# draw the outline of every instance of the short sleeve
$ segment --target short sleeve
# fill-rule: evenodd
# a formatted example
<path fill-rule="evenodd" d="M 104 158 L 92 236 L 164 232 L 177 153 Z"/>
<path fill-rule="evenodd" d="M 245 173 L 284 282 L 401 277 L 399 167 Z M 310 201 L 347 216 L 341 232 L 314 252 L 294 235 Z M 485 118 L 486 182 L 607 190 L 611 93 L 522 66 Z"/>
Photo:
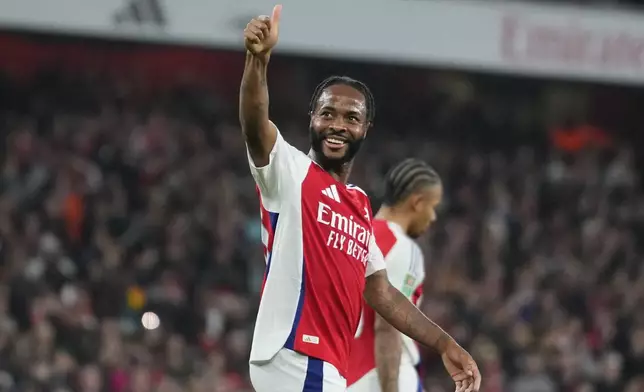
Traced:
<path fill-rule="evenodd" d="M 284 199 L 285 193 L 297 187 L 302 182 L 310 164 L 310 159 L 304 154 L 286 141 L 277 129 L 277 138 L 269 156 L 269 164 L 258 168 L 254 163 L 247 148 L 247 155 L 251 173 L 257 185 L 263 201 L 267 209 L 274 211 L 278 209 L 279 202 Z"/>
<path fill-rule="evenodd" d="M 385 263 L 383 255 L 381 251 L 377 245 L 374 236 L 372 235 L 369 242 L 369 255 L 366 268 L 366 277 L 386 268 Z"/>
<path fill-rule="evenodd" d="M 387 256 L 392 258 L 386 262 L 386 266 L 389 279 L 392 285 L 410 299 L 412 298 L 415 289 L 419 281 L 423 277 L 417 276 L 419 270 L 424 262 L 422 253 L 420 249 L 416 244 L 409 242 Z"/>

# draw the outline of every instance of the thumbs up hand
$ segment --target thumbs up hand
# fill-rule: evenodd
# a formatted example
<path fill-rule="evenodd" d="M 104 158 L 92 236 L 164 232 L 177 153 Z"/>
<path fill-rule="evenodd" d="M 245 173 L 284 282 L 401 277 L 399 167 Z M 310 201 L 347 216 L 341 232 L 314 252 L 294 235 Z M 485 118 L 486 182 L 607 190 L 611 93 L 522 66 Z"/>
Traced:
<path fill-rule="evenodd" d="M 255 56 L 260 56 L 264 57 L 269 55 L 271 51 L 277 43 L 282 6 L 276 5 L 273 10 L 271 17 L 265 16 L 260 16 L 251 20 L 244 30 L 244 39 L 246 50 Z"/>

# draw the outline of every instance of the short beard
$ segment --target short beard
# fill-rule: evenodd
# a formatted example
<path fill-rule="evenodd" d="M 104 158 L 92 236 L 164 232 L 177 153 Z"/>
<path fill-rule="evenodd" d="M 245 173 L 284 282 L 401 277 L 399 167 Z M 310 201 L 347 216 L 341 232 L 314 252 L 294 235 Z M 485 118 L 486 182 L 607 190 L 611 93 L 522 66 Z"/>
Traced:
<path fill-rule="evenodd" d="M 323 162 L 318 162 L 326 167 L 339 167 L 350 162 L 354 159 L 361 147 L 364 140 L 364 138 L 347 142 L 348 146 L 346 153 L 340 158 L 329 158 L 324 155 L 322 148 L 322 144 L 326 135 L 323 133 L 319 133 L 310 126 L 310 140 L 312 149 Z"/>

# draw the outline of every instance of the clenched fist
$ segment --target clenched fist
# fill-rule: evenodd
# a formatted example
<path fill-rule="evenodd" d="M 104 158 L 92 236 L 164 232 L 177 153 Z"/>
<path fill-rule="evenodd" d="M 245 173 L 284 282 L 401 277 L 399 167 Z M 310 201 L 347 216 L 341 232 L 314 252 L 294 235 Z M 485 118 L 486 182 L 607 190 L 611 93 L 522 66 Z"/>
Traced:
<path fill-rule="evenodd" d="M 247 25 L 244 31 L 245 46 L 248 51 L 255 56 L 268 56 L 278 41 L 278 34 L 282 5 L 276 5 L 273 10 L 271 17 L 265 16 L 260 16 L 251 20 Z"/>

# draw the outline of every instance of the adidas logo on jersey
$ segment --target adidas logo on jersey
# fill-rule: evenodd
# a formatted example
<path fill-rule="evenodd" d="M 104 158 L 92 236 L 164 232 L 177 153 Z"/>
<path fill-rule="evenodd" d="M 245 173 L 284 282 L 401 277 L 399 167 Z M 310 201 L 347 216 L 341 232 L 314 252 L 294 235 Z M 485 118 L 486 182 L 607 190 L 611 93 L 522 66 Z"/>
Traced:
<path fill-rule="evenodd" d="M 315 336 L 308 335 L 304 334 L 302 337 L 302 341 L 305 343 L 314 344 L 319 344 L 319 337 Z"/>
<path fill-rule="evenodd" d="M 340 199 L 339 194 L 337 190 L 337 186 L 334 184 L 322 190 L 322 194 L 330 198 L 339 203 L 341 202 Z"/>

